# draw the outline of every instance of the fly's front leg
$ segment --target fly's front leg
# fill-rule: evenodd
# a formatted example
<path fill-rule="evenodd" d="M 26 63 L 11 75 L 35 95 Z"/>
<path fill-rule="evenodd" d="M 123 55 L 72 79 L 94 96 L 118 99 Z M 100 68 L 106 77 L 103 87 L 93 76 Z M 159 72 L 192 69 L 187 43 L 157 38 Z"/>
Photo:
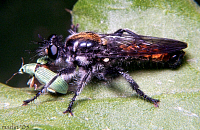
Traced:
<path fill-rule="evenodd" d="M 82 68 L 80 68 L 79 71 L 80 75 L 79 73 L 80 79 L 80 83 L 79 81 L 78 86 L 74 96 L 71 101 L 69 105 L 67 110 L 62 113 L 66 114 L 64 113 L 70 113 L 73 117 L 72 108 L 72 107 L 75 101 L 77 96 L 79 95 L 86 84 L 90 81 L 91 77 L 91 71 L 89 70 L 87 71 Z"/>
<path fill-rule="evenodd" d="M 159 104 L 159 100 L 155 99 L 152 98 L 146 95 L 145 94 L 141 89 L 140 91 L 138 84 L 134 81 L 130 75 L 121 71 L 118 72 L 130 83 L 130 84 L 133 90 L 135 90 L 138 95 L 139 95 L 148 101 L 149 101 L 153 103 L 154 103 L 155 108 L 156 107 L 159 107 L 158 102 Z"/>
<path fill-rule="evenodd" d="M 27 104 L 35 100 L 36 98 L 37 100 L 37 96 L 38 97 L 41 95 L 41 91 L 42 89 L 39 91 L 38 92 L 33 98 L 23 101 L 23 102 L 22 106 L 29 105 Z"/>
<path fill-rule="evenodd" d="M 41 94 L 45 92 L 49 86 L 53 83 L 60 74 L 57 74 L 55 77 L 50 80 L 50 82 L 49 82 L 43 86 L 41 90 L 39 90 L 37 94 L 32 98 L 24 101 L 23 102 L 22 106 L 24 106 L 38 98 Z"/>

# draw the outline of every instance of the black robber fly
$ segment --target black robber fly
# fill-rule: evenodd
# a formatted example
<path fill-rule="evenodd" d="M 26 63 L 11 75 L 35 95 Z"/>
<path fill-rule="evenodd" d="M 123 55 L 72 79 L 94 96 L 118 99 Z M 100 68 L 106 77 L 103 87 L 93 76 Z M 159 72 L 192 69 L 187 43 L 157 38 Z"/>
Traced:
<path fill-rule="evenodd" d="M 69 113 L 73 115 L 72 111 L 72 107 L 76 98 L 81 92 L 87 83 L 90 82 L 93 77 L 96 77 L 101 80 L 107 80 L 108 77 L 113 75 L 117 76 L 122 75 L 132 88 L 140 96 L 146 100 L 152 103 L 158 108 L 159 99 L 154 99 L 145 94 L 142 90 L 140 90 L 138 85 L 126 71 L 125 73 L 126 63 L 128 66 L 131 62 L 140 61 L 149 61 L 157 63 L 163 63 L 170 68 L 175 68 L 179 66 L 182 62 L 185 53 L 183 49 L 187 48 L 187 43 L 176 40 L 170 39 L 139 35 L 127 29 L 120 29 L 115 32 L 110 34 L 100 34 L 92 32 L 83 32 L 77 33 L 76 31 L 70 30 L 71 35 L 68 36 L 64 42 L 63 42 L 61 37 L 54 34 L 50 36 L 48 40 L 43 40 L 43 45 L 38 51 L 38 56 L 48 56 L 52 62 L 51 66 L 58 66 L 61 68 L 57 71 L 57 75 L 61 76 L 68 83 L 72 81 L 76 81 L 72 86 L 75 88 L 74 95 L 69 105 L 67 110 L 62 113 Z M 49 83 L 39 91 L 34 98 L 24 101 L 25 105 L 37 98 L 41 93 L 45 89 L 49 87 L 50 83 Z M 50 82 L 52 83 L 56 78 L 55 76 Z"/>

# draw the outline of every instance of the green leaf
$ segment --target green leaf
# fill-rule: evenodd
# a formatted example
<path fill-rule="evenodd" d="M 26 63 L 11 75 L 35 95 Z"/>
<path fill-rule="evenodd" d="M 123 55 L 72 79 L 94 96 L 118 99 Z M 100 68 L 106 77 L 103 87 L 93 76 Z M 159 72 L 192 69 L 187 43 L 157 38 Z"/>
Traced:
<path fill-rule="evenodd" d="M 100 33 L 112 33 L 120 28 L 127 28 L 139 34 L 176 39 L 188 43 L 188 48 L 184 50 L 186 53 L 185 60 L 182 66 L 176 70 L 164 69 L 141 69 L 130 73 L 133 78 L 139 85 L 141 89 L 148 95 L 161 100 L 159 108 L 156 108 L 150 103 L 140 99 L 131 89 L 126 81 L 121 77 L 108 84 L 103 82 L 94 82 L 87 85 L 76 101 L 73 108 L 74 116 L 62 113 L 68 106 L 73 94 L 67 94 L 62 96 L 58 96 L 49 94 L 42 95 L 38 99 L 26 106 L 21 106 L 22 101 L 32 97 L 37 93 L 29 88 L 14 88 L 1 84 L 0 89 L 1 95 L 0 99 L 1 127 L 6 126 L 19 127 L 21 124 L 21 130 L 23 125 L 32 129 L 199 129 L 199 114 L 200 94 L 199 89 L 200 79 L 200 51 L 200 47 L 199 43 L 200 39 L 200 21 L 199 6 L 195 5 L 192 1 L 186 0 L 170 0 L 166 1 L 160 0 L 119 0 L 79 0 L 74 7 L 73 12 L 73 24 L 80 23 L 79 31 L 92 31 Z"/>

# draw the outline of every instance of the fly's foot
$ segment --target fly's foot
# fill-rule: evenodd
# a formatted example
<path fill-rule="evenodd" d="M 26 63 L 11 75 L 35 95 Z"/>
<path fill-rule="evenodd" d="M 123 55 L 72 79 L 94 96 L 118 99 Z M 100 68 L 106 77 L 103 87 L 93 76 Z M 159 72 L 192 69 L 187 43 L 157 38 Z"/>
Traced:
<path fill-rule="evenodd" d="M 152 101 L 155 107 L 159 107 L 159 105 L 160 101 L 156 99 L 152 99 Z"/>
<path fill-rule="evenodd" d="M 73 116 L 73 114 L 71 110 L 71 108 L 68 108 L 67 110 L 63 112 L 63 114 L 70 113 L 71 116 Z"/>
<path fill-rule="evenodd" d="M 31 101 L 28 100 L 27 100 L 23 101 L 22 107 L 23 106 L 29 105 L 27 104 Z"/>

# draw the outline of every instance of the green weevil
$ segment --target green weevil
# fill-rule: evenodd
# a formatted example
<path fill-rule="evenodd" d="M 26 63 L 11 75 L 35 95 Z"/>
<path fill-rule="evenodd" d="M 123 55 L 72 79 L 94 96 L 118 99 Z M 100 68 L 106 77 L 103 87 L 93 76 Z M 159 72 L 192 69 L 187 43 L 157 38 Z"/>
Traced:
<path fill-rule="evenodd" d="M 35 77 L 38 81 L 39 81 L 39 83 L 45 86 L 47 86 L 46 84 L 52 83 L 47 87 L 47 90 L 53 93 L 55 93 L 57 92 L 62 94 L 66 94 L 68 90 L 68 85 L 66 81 L 55 73 L 46 67 L 45 66 L 46 62 L 47 63 L 46 57 L 42 57 L 37 60 L 37 63 L 23 64 L 22 62 L 22 65 L 18 72 L 14 74 L 13 75 L 7 82 L 11 79 L 12 79 L 13 76 L 17 74 L 22 74 L 27 73 L 34 77 L 31 80 L 31 82 L 33 82 Z"/>

